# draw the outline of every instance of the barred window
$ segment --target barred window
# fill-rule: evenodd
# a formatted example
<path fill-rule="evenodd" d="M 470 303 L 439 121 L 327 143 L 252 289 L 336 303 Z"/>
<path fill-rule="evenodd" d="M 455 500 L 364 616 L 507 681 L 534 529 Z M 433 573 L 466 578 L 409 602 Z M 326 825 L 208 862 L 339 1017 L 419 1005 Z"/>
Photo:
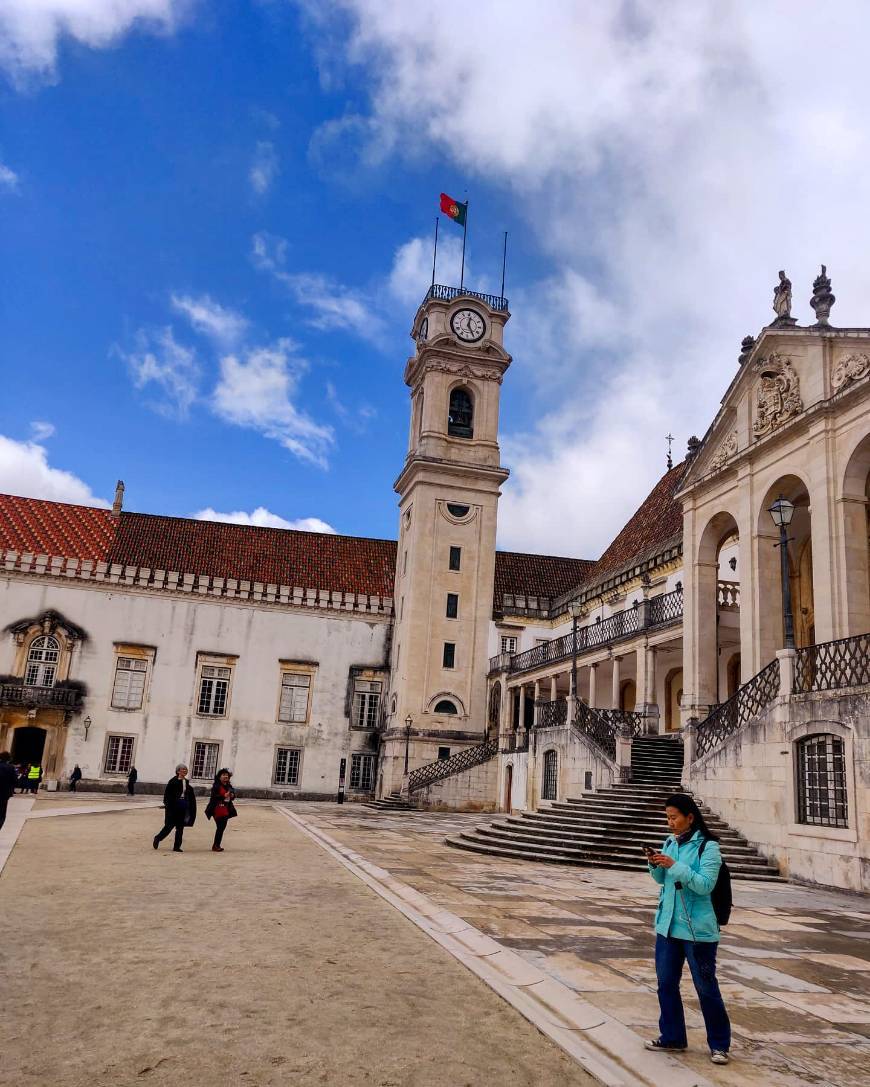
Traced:
<path fill-rule="evenodd" d="M 104 769 L 104 773 L 128 773 L 132 765 L 134 742 L 134 736 L 114 735 L 110 734 L 107 739 Z"/>
<path fill-rule="evenodd" d="M 298 785 L 301 754 L 301 749 L 279 747 L 277 750 L 273 784 L 278 785 Z"/>
<path fill-rule="evenodd" d="M 374 766 L 375 760 L 373 755 L 357 754 L 352 754 L 351 759 L 350 789 L 363 792 L 372 791 L 374 782 Z"/>
<path fill-rule="evenodd" d="M 207 666 L 202 667 L 201 672 L 200 687 L 197 712 L 201 715 L 216 716 L 222 716 L 226 715 L 231 669 L 227 667 Z"/>
<path fill-rule="evenodd" d="M 198 779 L 211 780 L 216 775 L 220 750 L 220 743 L 202 742 L 198 741 L 194 743 L 191 771 L 191 777 Z"/>
<path fill-rule="evenodd" d="M 118 657 L 111 701 L 112 708 L 129 709 L 137 709 L 142 707 L 147 669 L 147 661 L 143 659 L 124 657 Z"/>
<path fill-rule="evenodd" d="M 279 721 L 291 723 L 305 723 L 308 718 L 309 695 L 311 680 L 311 675 L 286 672 L 282 674 L 282 681 L 279 711 Z"/>
<path fill-rule="evenodd" d="M 515 654 L 517 651 L 517 637 L 513 636 L 501 636 L 501 653 L 506 654 Z"/>
<path fill-rule="evenodd" d="M 55 638 L 48 636 L 41 636 L 34 639 L 31 643 L 28 654 L 25 675 L 25 684 L 30 686 L 53 687 L 60 653 L 59 643 Z"/>
<path fill-rule="evenodd" d="M 557 794 L 557 781 L 558 759 L 556 750 L 550 750 L 544 753 L 541 797 L 545 800 L 556 800 Z"/>
<path fill-rule="evenodd" d="M 354 686 L 353 712 L 352 719 L 354 727 L 373 729 L 377 727 L 378 715 L 382 686 L 381 681 L 356 680 Z"/>
<path fill-rule="evenodd" d="M 798 823 L 839 827 L 848 827 L 845 745 L 842 738 L 829 734 L 817 734 L 806 737 L 797 743 L 798 764 L 797 769 L 797 789 Z"/>

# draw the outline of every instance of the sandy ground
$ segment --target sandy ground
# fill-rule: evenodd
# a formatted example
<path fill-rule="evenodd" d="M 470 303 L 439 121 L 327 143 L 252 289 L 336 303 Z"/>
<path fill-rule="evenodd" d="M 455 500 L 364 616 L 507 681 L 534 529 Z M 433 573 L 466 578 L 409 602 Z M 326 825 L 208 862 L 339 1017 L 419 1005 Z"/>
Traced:
<path fill-rule="evenodd" d="M 202 818 L 186 837 L 184 854 L 173 854 L 165 841 L 156 854 L 149 843 L 161 820 L 155 810 L 64 817 L 28 822 L 0 880 L 2 1011 L 0 1018 L 0 1083 L 46 1087 L 123 1087 L 131 1085 L 258 1087 L 336 1084 L 375 1087 L 475 1087 L 479 1085 L 588 1085 L 594 1081 L 478 980 L 271 809 L 251 806 L 228 829 L 223 855 L 210 852 L 211 828 Z"/>

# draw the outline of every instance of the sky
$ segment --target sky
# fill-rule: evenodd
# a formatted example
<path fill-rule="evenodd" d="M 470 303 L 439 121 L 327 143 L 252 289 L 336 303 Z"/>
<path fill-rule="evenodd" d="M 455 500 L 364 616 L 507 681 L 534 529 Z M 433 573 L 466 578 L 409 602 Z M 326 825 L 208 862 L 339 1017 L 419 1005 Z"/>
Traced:
<path fill-rule="evenodd" d="M 538 0 L 533 20 L 522 0 L 412 4 L 396 0 L 0 0 L 0 490 L 61 501 L 107 504 L 122 477 L 126 509 L 389 538 L 397 532 L 396 479 L 406 452 L 409 392 L 401 381 L 413 318 L 431 277 L 431 242 L 440 191 L 470 202 L 466 285 L 498 291 L 503 230 L 510 231 L 506 292 L 512 313 L 505 340 L 514 360 L 502 388 L 501 459 L 512 470 L 499 507 L 499 547 L 596 558 L 664 470 L 669 433 L 679 460 L 690 434 L 704 434 L 736 369 L 740 340 L 772 320 L 771 296 L 781 267 L 794 282 L 794 316 L 809 324 L 811 283 L 823 261 L 833 281 L 835 326 L 870 325 L 870 217 L 866 212 L 870 83 L 865 59 L 866 5 L 859 3 L 602 2 Z M 438 282 L 458 284 L 459 228 L 441 219 Z"/>

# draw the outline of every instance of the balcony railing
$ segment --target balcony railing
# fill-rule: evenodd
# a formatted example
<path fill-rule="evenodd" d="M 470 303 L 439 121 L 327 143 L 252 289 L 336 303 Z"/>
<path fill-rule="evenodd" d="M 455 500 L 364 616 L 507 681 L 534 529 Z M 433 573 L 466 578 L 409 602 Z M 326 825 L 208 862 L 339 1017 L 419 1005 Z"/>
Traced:
<path fill-rule="evenodd" d="M 870 633 L 802 648 L 796 651 L 794 679 L 794 693 L 839 689 L 870 684 Z"/>
<path fill-rule="evenodd" d="M 428 291 L 424 302 L 433 299 L 445 301 L 450 301 L 459 297 L 470 297 L 480 300 L 494 310 L 504 312 L 508 311 L 508 300 L 501 296 L 471 291 L 465 288 L 451 287 L 434 283 Z"/>
<path fill-rule="evenodd" d="M 0 685 L 0 706 L 21 706 L 30 708 L 45 707 L 53 707 L 71 710 L 77 708 L 82 698 L 81 691 L 72 688 L 46 687 L 20 684 L 5 683 Z"/>
<path fill-rule="evenodd" d="M 779 660 L 775 659 L 744 685 L 727 701 L 721 704 L 703 721 L 697 727 L 694 757 L 699 758 L 720 745 L 731 735 L 739 730 L 774 701 L 780 689 L 780 673 Z"/>
<path fill-rule="evenodd" d="M 717 603 L 720 608 L 734 608 L 739 607 L 740 601 L 740 586 L 739 582 L 725 581 L 720 580 L 717 584 Z"/>
<path fill-rule="evenodd" d="M 536 703 L 537 713 L 537 728 L 545 728 L 564 727 L 567 723 L 567 700 L 562 698 L 551 701 L 540 701 Z"/>

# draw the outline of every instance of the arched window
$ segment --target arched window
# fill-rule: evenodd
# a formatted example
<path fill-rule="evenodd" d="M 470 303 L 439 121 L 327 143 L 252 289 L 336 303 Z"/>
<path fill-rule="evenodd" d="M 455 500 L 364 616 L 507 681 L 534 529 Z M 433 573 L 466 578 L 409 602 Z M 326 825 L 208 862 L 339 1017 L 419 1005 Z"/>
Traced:
<path fill-rule="evenodd" d="M 453 388 L 450 396 L 448 418 L 448 434 L 454 436 L 468 439 L 473 438 L 473 399 L 469 389 L 462 387 Z"/>
<path fill-rule="evenodd" d="M 434 707 L 434 713 L 453 715 L 457 715 L 457 709 L 454 703 L 448 700 L 441 700 Z"/>
<path fill-rule="evenodd" d="M 797 744 L 797 822 L 805 824 L 839 827 L 848 827 L 848 815 L 845 748 L 843 738 L 830 734 L 814 734 L 799 740 Z"/>
<path fill-rule="evenodd" d="M 556 800 L 557 794 L 557 779 L 558 759 L 557 752 L 551 749 L 545 752 L 543 760 L 543 767 L 541 797 L 545 800 Z"/>
<path fill-rule="evenodd" d="M 501 707 L 501 683 L 495 683 L 491 689 L 489 705 L 489 717 L 488 722 L 489 730 L 493 732 L 497 732 L 499 727 Z"/>
<path fill-rule="evenodd" d="M 25 674 L 25 684 L 31 686 L 52 687 L 54 683 L 60 652 L 59 642 L 51 636 L 41 636 L 34 639 L 31 644 L 28 653 Z"/>

